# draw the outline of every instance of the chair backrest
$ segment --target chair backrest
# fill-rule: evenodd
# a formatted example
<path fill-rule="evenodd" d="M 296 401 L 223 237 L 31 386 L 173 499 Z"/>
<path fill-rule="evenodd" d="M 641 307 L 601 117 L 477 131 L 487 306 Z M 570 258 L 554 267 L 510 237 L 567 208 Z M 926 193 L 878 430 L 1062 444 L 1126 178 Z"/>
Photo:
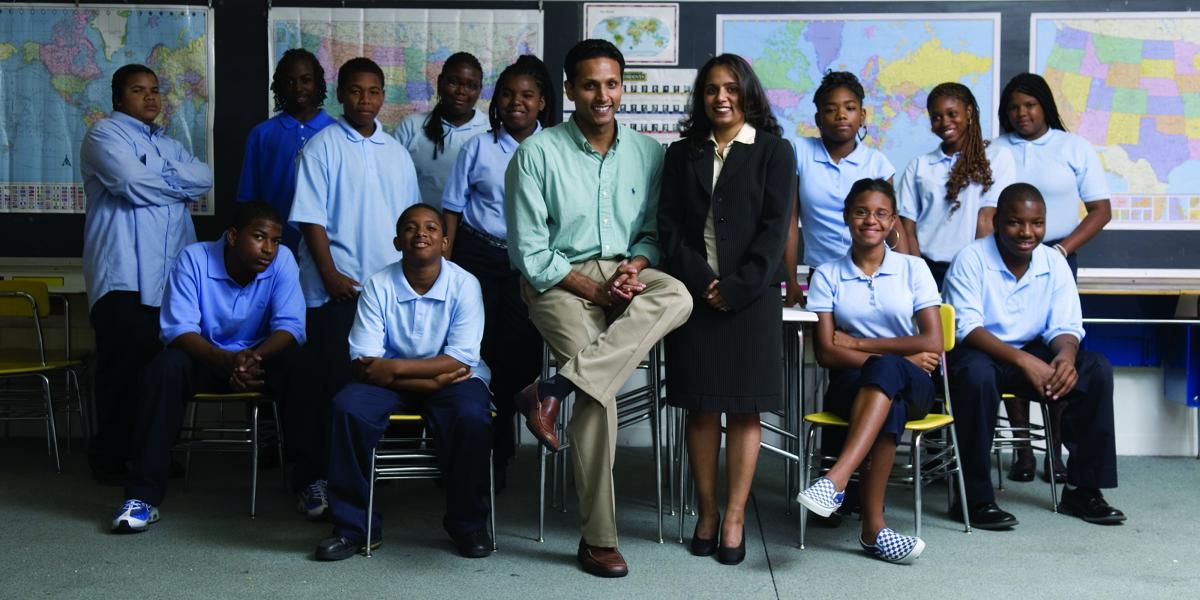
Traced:
<path fill-rule="evenodd" d="M 38 317 L 48 317 L 50 313 L 50 300 L 48 288 L 45 282 L 20 280 L 0 280 L 0 317 L 33 317 L 35 310 Z"/>
<path fill-rule="evenodd" d="M 50 316 L 50 300 L 48 288 L 44 282 L 20 280 L 0 280 L 0 317 L 12 317 L 33 318 L 37 340 L 38 358 L 42 365 L 46 365 L 46 356 L 45 345 L 40 319 Z"/>
<path fill-rule="evenodd" d="M 956 339 L 955 333 L 956 317 L 954 307 L 946 302 L 940 305 L 939 312 L 943 337 L 943 352 L 950 352 L 954 347 Z"/>

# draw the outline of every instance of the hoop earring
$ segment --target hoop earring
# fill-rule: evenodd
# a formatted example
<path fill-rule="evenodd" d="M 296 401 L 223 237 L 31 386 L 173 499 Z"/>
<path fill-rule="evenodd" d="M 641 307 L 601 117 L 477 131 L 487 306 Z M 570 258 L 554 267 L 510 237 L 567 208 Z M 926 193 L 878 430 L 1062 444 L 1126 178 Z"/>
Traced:
<path fill-rule="evenodd" d="M 894 226 L 890 231 L 888 235 L 885 239 L 885 243 L 890 250 L 895 250 L 900 238 L 899 232 Z M 896 233 L 896 239 L 895 243 L 891 242 L 892 233 Z"/>
<path fill-rule="evenodd" d="M 856 137 L 860 142 L 864 141 L 867 134 L 866 131 L 865 126 L 861 126 L 859 130 Z"/>

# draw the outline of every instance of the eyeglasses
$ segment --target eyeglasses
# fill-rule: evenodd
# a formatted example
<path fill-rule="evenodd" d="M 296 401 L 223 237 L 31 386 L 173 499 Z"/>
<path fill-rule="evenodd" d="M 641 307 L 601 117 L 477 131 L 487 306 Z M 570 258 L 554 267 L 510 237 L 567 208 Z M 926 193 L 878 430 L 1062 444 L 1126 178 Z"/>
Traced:
<path fill-rule="evenodd" d="M 855 220 L 865 220 L 869 215 L 873 215 L 877 221 L 888 221 L 895 215 L 890 211 L 881 209 L 873 212 L 864 208 L 855 208 L 850 211 L 851 217 Z"/>

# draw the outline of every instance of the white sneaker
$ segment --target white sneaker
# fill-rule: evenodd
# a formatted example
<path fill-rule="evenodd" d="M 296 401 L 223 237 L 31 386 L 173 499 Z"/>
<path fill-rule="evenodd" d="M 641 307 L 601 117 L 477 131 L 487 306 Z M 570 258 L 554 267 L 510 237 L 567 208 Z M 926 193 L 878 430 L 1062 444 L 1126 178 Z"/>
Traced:
<path fill-rule="evenodd" d="M 160 516 L 157 508 L 137 499 L 127 499 L 112 521 L 112 531 L 122 533 L 133 533 L 145 531 L 149 525 L 158 521 Z"/>

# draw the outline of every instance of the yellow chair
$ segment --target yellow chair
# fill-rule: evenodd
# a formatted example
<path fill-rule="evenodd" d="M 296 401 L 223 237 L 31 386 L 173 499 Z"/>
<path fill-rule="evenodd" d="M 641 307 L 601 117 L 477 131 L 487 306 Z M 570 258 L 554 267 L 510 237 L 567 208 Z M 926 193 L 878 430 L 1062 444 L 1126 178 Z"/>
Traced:
<path fill-rule="evenodd" d="M 232 393 L 196 393 L 188 403 L 186 421 L 181 428 L 178 442 L 171 450 L 185 452 L 185 489 L 192 470 L 190 461 L 192 452 L 245 452 L 250 454 L 251 493 L 250 498 L 250 518 L 256 518 L 256 507 L 260 437 L 259 410 L 264 404 L 270 408 L 275 424 L 279 465 L 286 489 L 287 481 L 284 457 L 284 436 L 277 403 L 271 396 L 258 392 L 236 392 Z M 217 405 L 219 409 L 216 419 L 197 423 L 197 407 L 202 404 Z M 226 418 L 224 414 L 224 405 L 233 404 L 250 408 L 248 418 L 240 410 L 237 415 Z"/>
<path fill-rule="evenodd" d="M 82 367 L 81 361 L 70 360 L 70 310 L 65 297 L 59 297 L 66 307 L 65 336 L 65 355 L 63 359 L 48 359 L 41 320 L 50 316 L 51 296 L 45 283 L 37 281 L 6 280 L 0 282 L 0 317 L 32 319 L 37 344 L 36 348 L 0 356 L 0 380 L 33 381 L 40 390 L 42 401 L 35 403 L 28 400 L 32 389 L 20 386 L 13 388 L 6 386 L 0 393 L 4 408 L 0 412 L 0 420 L 41 420 L 45 422 L 47 433 L 48 453 L 53 457 L 56 469 L 61 473 L 61 459 L 58 446 L 54 401 L 51 389 L 50 374 L 65 373 L 67 392 L 67 432 L 69 444 L 70 426 L 70 412 L 72 401 L 79 412 L 85 436 L 89 433 L 89 420 L 85 417 L 76 369 Z"/>
<path fill-rule="evenodd" d="M 925 483 L 953 476 L 957 483 L 965 533 L 971 532 L 967 510 L 964 480 L 960 466 L 957 439 L 951 405 L 945 355 L 955 346 L 955 312 L 950 304 L 942 304 L 939 311 L 943 336 L 943 350 L 940 364 L 943 386 L 945 414 L 931 413 L 921 419 L 906 422 L 905 430 L 912 433 L 911 463 L 893 471 L 892 483 L 912 484 L 914 492 L 914 513 L 916 536 L 921 534 L 923 500 L 922 489 Z M 809 426 L 804 455 L 803 473 L 807 479 L 812 480 L 813 459 L 816 447 L 815 434 L 821 427 L 848 427 L 848 422 L 832 412 L 820 412 L 804 416 L 804 420 Z M 801 526 L 800 547 L 803 549 L 807 526 L 805 516 L 806 509 L 800 505 L 800 520 Z M 949 431 L 949 440 L 926 438 L 928 433 Z M 835 461 L 837 457 L 821 456 L 822 461 Z M 930 453 L 923 456 L 922 449 L 929 449 Z"/>
<path fill-rule="evenodd" d="M 439 479 L 442 475 L 436 451 L 423 415 L 418 413 L 397 413 L 389 416 L 389 425 L 421 425 L 421 433 L 415 437 L 408 435 L 394 435 L 390 437 L 385 433 L 371 455 L 366 530 L 368 537 L 371 531 L 375 498 L 375 482 L 383 480 Z M 493 544 L 493 552 L 497 551 L 496 538 L 495 481 L 493 469 L 489 469 L 489 528 Z M 372 557 L 372 544 L 366 544 L 365 556 Z M 491 411 L 492 419 L 496 416 L 495 411 Z M 489 453 L 489 464 L 494 459 Z"/>

